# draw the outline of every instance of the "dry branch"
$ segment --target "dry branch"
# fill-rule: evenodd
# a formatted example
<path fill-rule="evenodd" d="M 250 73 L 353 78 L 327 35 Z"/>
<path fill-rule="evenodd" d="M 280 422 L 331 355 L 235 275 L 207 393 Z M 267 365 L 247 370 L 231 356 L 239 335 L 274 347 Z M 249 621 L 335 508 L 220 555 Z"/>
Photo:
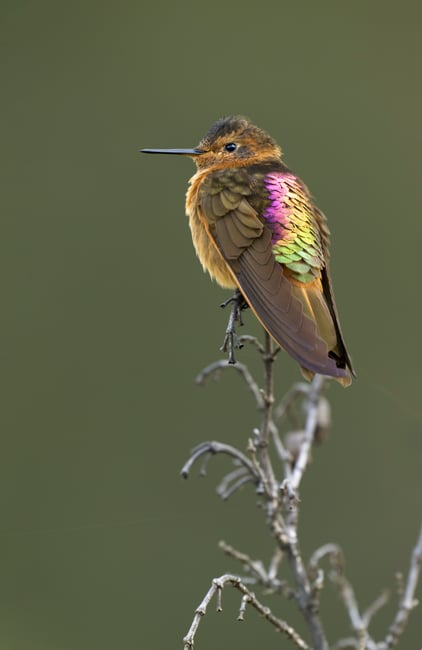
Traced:
<path fill-rule="evenodd" d="M 184 644 L 184 650 L 190 650 L 193 648 L 195 636 L 201 620 L 206 613 L 207 608 L 211 600 L 216 596 L 217 600 L 217 611 L 222 612 L 222 601 L 221 596 L 223 588 L 227 585 L 234 587 L 242 593 L 241 604 L 239 610 L 238 621 L 243 621 L 246 608 L 249 605 L 258 611 L 259 614 L 274 626 L 276 630 L 285 634 L 293 643 L 298 648 L 302 650 L 312 650 L 294 629 L 283 620 L 273 615 L 270 609 L 262 604 L 246 586 L 238 576 L 227 574 L 212 580 L 212 585 L 196 610 L 195 615 L 190 628 L 183 640 Z"/>
<path fill-rule="evenodd" d="M 222 588 L 229 585 L 242 593 L 238 619 L 243 621 L 247 607 L 251 606 L 276 628 L 287 636 L 294 646 L 303 650 L 339 650 L 345 648 L 364 650 L 390 650 L 396 646 L 404 631 L 411 611 L 416 606 L 415 593 L 422 562 L 422 527 L 412 555 L 409 571 L 394 620 L 383 641 L 376 642 L 368 632 L 373 616 L 387 603 L 388 593 L 384 591 L 362 614 L 353 588 L 344 571 L 343 555 L 339 545 L 327 543 L 313 552 L 307 566 L 302 556 L 299 541 L 300 486 L 309 463 L 313 445 L 324 437 L 323 432 L 330 426 L 330 411 L 328 402 L 323 395 L 326 378 L 316 375 L 310 384 L 297 383 L 274 409 L 273 366 L 279 348 L 275 348 L 266 333 L 263 345 L 255 337 L 243 336 L 241 342 L 251 344 L 261 357 L 264 370 L 264 379 L 262 389 L 244 364 L 230 364 L 224 359 L 209 365 L 198 374 L 196 381 L 200 385 L 210 378 L 218 378 L 229 368 L 238 373 L 245 383 L 261 416 L 260 425 L 253 428 L 245 452 L 223 442 L 214 441 L 202 443 L 193 449 L 181 472 L 186 479 L 196 461 L 202 463 L 200 473 L 204 476 L 209 460 L 218 453 L 230 457 L 235 467 L 221 479 L 216 492 L 226 500 L 247 483 L 255 485 L 267 526 L 275 542 L 275 550 L 267 568 L 264 560 L 256 559 L 224 542 L 220 542 L 220 548 L 229 556 L 239 562 L 248 575 L 244 578 L 229 573 L 215 579 L 196 611 L 190 628 L 184 640 L 184 650 L 192 649 L 199 624 L 214 596 L 217 600 L 217 610 L 221 611 Z M 339 592 L 350 621 L 354 636 L 345 637 L 329 646 L 319 610 L 319 603 L 324 584 L 324 571 L 321 565 L 327 559 L 330 565 L 329 577 Z M 278 596 L 293 599 L 302 615 L 311 641 L 309 646 L 297 631 L 258 600 L 247 584 L 259 586 Z M 283 560 L 289 566 L 292 584 L 278 576 Z M 284 440 L 279 427 L 294 426 L 285 432 Z"/>

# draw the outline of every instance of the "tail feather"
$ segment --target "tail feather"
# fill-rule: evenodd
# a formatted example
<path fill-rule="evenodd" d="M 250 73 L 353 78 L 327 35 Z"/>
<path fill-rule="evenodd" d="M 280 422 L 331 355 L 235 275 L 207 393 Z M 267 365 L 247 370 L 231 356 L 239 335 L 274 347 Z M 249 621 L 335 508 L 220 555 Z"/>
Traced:
<path fill-rule="evenodd" d="M 312 285 L 307 284 L 297 285 L 293 286 L 293 293 L 299 299 L 303 306 L 304 312 L 316 323 L 319 335 L 326 342 L 328 350 L 335 350 L 337 342 L 337 336 L 333 320 L 324 297 L 318 281 L 312 283 Z"/>
<path fill-rule="evenodd" d="M 305 284 L 294 282 L 293 293 L 300 301 L 303 307 L 304 313 L 308 315 L 316 324 L 319 335 L 326 343 L 328 351 L 333 358 L 342 358 L 342 352 L 339 345 L 338 334 L 332 313 L 330 311 L 325 298 L 320 280 Z M 345 377 L 337 377 L 336 380 L 345 387 L 351 385 L 351 375 Z M 301 371 L 305 378 L 309 380 L 313 377 L 314 373 L 305 367 L 301 367 Z"/>

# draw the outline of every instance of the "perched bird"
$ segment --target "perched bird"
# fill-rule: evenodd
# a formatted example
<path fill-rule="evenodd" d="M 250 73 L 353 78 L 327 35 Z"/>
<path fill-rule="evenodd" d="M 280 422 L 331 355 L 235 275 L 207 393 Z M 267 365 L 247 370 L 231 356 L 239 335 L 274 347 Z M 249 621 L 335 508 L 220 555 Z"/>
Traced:
<path fill-rule="evenodd" d="M 353 367 L 343 339 L 334 298 L 329 269 L 329 232 L 325 217 L 314 204 L 307 187 L 283 162 L 281 150 L 271 136 L 240 115 L 218 119 L 195 149 L 142 149 L 146 153 L 163 153 L 184 155 L 193 158 L 198 171 L 191 179 L 186 198 L 186 210 L 196 252 L 204 269 L 224 288 L 235 288 L 273 339 L 299 363 L 306 378 L 310 379 L 316 373 L 333 377 L 346 387 L 350 384 Z"/>

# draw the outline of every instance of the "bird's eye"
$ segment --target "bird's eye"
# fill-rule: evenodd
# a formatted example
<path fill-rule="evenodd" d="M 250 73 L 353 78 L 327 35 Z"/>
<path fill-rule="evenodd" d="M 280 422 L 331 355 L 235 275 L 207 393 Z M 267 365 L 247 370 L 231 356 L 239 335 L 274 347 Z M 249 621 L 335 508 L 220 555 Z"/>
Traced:
<path fill-rule="evenodd" d="M 227 143 L 224 147 L 225 151 L 230 152 L 234 152 L 237 148 L 237 144 L 233 142 L 229 142 L 231 143 Z"/>

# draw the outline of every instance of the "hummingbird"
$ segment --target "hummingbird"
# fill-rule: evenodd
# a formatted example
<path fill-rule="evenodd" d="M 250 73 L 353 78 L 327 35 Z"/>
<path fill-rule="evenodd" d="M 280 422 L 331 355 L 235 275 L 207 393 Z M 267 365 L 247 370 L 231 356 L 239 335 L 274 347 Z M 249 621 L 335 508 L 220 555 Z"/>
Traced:
<path fill-rule="evenodd" d="M 242 116 L 227 116 L 214 123 L 195 149 L 141 149 L 143 153 L 183 155 L 192 158 L 198 170 L 190 180 L 186 198 L 186 210 L 195 250 L 204 270 L 224 288 L 237 290 L 234 297 L 235 306 L 228 331 L 230 349 L 233 345 L 234 322 L 240 319 L 241 308 L 249 306 L 266 331 L 278 345 L 290 354 L 300 365 L 303 375 L 309 380 L 317 373 L 334 378 L 344 386 L 350 385 L 354 369 L 343 339 L 334 297 L 329 265 L 330 234 L 324 214 L 317 208 L 307 187 L 283 162 L 281 148 L 271 136 Z M 229 362 L 236 362 L 231 354 Z"/>

